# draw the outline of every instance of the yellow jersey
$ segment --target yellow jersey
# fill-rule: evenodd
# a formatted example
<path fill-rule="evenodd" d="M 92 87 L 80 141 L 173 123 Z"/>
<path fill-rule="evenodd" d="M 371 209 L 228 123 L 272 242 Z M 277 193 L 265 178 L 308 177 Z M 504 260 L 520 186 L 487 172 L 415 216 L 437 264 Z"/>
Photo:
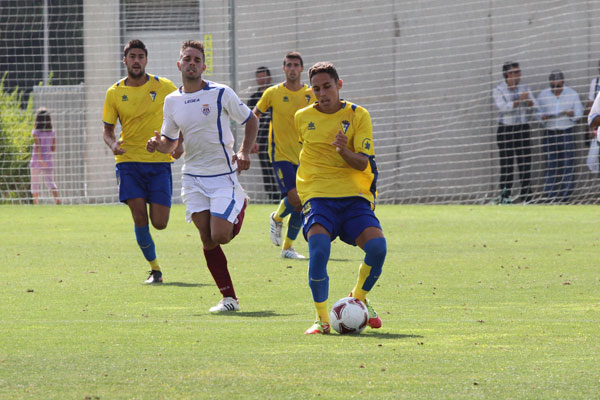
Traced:
<path fill-rule="evenodd" d="M 116 125 L 117 119 L 121 122 L 122 130 L 120 136 L 122 140 L 121 148 L 126 149 L 124 154 L 115 156 L 116 162 L 172 162 L 173 158 L 168 154 L 157 152 L 149 153 L 145 147 L 147 141 L 154 136 L 154 131 L 160 132 L 163 120 L 163 103 L 166 96 L 177 89 L 169 79 L 147 74 L 148 79 L 144 85 L 137 87 L 125 86 L 125 78 L 114 84 L 107 90 L 106 94 L 102 119 L 105 124 Z"/>
<path fill-rule="evenodd" d="M 376 195 L 376 182 L 378 174 L 374 158 L 372 126 L 370 115 L 366 109 L 349 102 L 342 100 L 342 108 L 335 113 L 328 114 L 318 111 L 315 104 L 300 110 L 295 115 L 295 127 L 302 145 L 296 179 L 297 191 L 303 204 L 312 198 L 328 198 L 361 197 L 366 199 L 374 206 Z M 369 158 L 369 162 L 365 170 L 360 171 L 350 167 L 338 153 L 332 144 L 339 130 L 343 131 L 348 137 L 347 147 L 353 152 L 363 154 Z"/>
<path fill-rule="evenodd" d="M 270 108 L 272 109 L 272 118 L 269 133 L 269 142 L 268 151 L 271 162 L 286 161 L 296 165 L 298 164 L 298 157 L 301 147 L 298 142 L 294 127 L 294 114 L 300 109 L 312 104 L 316 100 L 310 87 L 305 84 L 299 91 L 291 91 L 281 83 L 279 85 L 268 87 L 256 105 L 259 112 L 264 113 Z"/>

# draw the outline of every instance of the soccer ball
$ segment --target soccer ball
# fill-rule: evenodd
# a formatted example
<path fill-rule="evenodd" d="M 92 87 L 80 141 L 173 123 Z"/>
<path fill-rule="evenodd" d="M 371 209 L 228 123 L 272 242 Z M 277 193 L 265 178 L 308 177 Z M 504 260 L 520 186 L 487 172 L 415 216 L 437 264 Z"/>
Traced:
<path fill-rule="evenodd" d="M 330 313 L 330 317 L 331 325 L 335 331 L 341 334 L 358 334 L 362 332 L 367 325 L 368 317 L 368 312 L 366 307 L 363 302 L 353 297 L 346 297 L 337 301 L 333 306 Z"/>

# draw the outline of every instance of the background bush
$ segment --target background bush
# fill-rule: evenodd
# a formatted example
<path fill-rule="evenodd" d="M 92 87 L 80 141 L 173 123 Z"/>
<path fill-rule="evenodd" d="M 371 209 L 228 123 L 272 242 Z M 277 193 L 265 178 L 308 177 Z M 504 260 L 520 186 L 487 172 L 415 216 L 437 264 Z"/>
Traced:
<path fill-rule="evenodd" d="M 5 91 L 6 72 L 0 81 L 0 203 L 23 203 L 25 199 L 30 199 L 30 178 L 29 165 L 33 140 L 31 133 L 33 128 L 34 115 L 33 108 L 33 96 L 29 98 L 24 109 L 22 106 L 23 92 L 16 88 L 11 92 Z"/>

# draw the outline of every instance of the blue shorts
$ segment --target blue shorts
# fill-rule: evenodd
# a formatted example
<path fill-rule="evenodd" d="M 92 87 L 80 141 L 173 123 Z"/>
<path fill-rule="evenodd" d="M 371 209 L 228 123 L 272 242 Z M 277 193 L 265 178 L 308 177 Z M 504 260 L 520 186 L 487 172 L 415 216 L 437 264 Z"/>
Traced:
<path fill-rule="evenodd" d="M 172 196 L 172 184 L 171 163 L 124 162 L 116 164 L 116 175 L 119 188 L 119 201 L 126 203 L 128 199 L 139 198 L 144 198 L 147 203 L 154 203 L 170 207 Z"/>
<path fill-rule="evenodd" d="M 280 188 L 280 192 L 284 195 L 289 191 L 296 188 L 296 173 L 299 166 L 287 161 L 279 161 L 272 163 L 275 174 L 276 179 Z"/>
<path fill-rule="evenodd" d="M 356 239 L 367 227 L 374 227 L 382 229 L 379 221 L 375 215 L 368 200 L 358 197 L 348 197 L 344 198 L 314 198 L 307 201 L 304 205 L 303 210 L 303 234 L 306 240 L 309 229 L 314 224 L 321 224 L 329 233 L 332 242 L 338 236 L 344 242 L 351 245 L 356 245 Z"/>

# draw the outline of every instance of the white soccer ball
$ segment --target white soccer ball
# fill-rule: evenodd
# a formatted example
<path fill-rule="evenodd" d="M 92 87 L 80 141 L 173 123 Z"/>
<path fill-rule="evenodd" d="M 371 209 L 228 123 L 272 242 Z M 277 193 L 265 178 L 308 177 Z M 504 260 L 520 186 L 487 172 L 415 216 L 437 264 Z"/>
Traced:
<path fill-rule="evenodd" d="M 330 319 L 331 325 L 335 331 L 341 334 L 358 334 L 362 332 L 366 326 L 368 321 L 368 311 L 364 303 L 353 297 L 346 297 L 337 301 L 333 306 L 330 313 Z"/>

